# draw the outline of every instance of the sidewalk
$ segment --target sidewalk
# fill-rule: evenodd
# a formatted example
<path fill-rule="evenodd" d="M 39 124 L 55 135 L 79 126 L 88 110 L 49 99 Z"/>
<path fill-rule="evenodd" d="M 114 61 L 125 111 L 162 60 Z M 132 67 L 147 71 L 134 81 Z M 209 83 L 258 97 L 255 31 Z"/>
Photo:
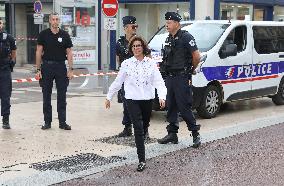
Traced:
<path fill-rule="evenodd" d="M 12 105 L 11 125 L 12 129 L 8 130 L 0 129 L 0 184 L 15 185 L 45 185 L 52 184 L 102 171 L 119 165 L 137 163 L 137 159 L 136 150 L 133 146 L 133 138 L 123 139 L 112 138 L 123 129 L 121 124 L 122 112 L 122 105 L 117 103 L 115 98 L 113 99 L 110 110 L 105 110 L 104 105 L 105 96 L 100 92 L 72 92 L 73 97 L 67 99 L 67 121 L 72 127 L 72 131 L 65 131 L 58 128 L 58 123 L 56 109 L 56 101 L 52 101 L 53 109 L 53 121 L 51 130 L 42 131 L 40 128 L 43 123 L 42 102 L 23 103 Z M 262 104 L 268 106 L 255 111 L 252 107 L 249 113 L 244 110 L 238 111 L 236 106 L 232 111 L 225 111 L 216 118 L 211 120 L 205 120 L 198 118 L 198 122 L 202 125 L 201 133 L 204 142 L 218 139 L 238 133 L 279 123 L 284 122 L 283 107 L 276 107 L 271 105 L 271 100 L 266 98 L 261 101 L 254 104 Z M 177 145 L 171 145 L 165 146 L 157 144 L 155 139 L 163 137 L 166 133 L 165 112 L 153 112 L 150 129 L 149 129 L 151 140 L 146 148 L 146 152 L 147 158 L 155 157 L 162 154 L 185 148 L 191 145 L 192 140 L 183 121 L 180 125 L 179 135 L 180 143 Z"/>

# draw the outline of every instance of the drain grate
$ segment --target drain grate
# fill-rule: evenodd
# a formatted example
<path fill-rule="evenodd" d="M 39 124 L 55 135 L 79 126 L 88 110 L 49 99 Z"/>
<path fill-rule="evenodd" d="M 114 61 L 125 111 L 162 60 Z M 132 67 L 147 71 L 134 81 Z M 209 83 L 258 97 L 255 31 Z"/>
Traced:
<path fill-rule="evenodd" d="M 61 159 L 48 162 L 34 163 L 30 165 L 30 168 L 34 168 L 34 169 L 42 171 L 51 170 L 59 171 L 69 173 L 71 174 L 74 173 L 89 169 L 108 164 L 121 161 L 127 159 L 124 157 L 115 156 L 107 157 L 103 157 L 93 153 L 86 153 L 84 154 L 80 154 Z"/>
<path fill-rule="evenodd" d="M 135 140 L 134 136 L 124 137 L 119 137 L 116 135 L 117 136 L 112 136 L 99 139 L 95 140 L 96 142 L 100 142 L 112 144 L 128 146 L 134 147 L 136 146 L 135 144 Z M 145 140 L 145 144 L 148 144 L 157 142 L 157 139 L 155 138 L 148 138 Z"/>

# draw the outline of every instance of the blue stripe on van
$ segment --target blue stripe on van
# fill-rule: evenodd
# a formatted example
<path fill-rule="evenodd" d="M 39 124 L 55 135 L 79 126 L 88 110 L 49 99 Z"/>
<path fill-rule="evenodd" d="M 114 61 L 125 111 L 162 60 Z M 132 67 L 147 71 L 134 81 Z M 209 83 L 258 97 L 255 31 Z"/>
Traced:
<path fill-rule="evenodd" d="M 260 77 L 274 75 L 278 75 L 278 73 L 284 72 L 284 62 L 273 62 L 269 63 L 264 63 L 260 65 L 256 65 L 256 64 L 244 66 L 244 65 L 227 66 L 209 67 L 203 67 L 202 70 L 205 76 L 208 81 L 217 80 L 221 81 L 224 80 L 245 79 L 243 78 Z M 278 69 L 279 66 L 279 71 Z"/>
<path fill-rule="evenodd" d="M 283 73 L 284 71 L 284 61 L 280 61 L 278 67 L 279 65 L 279 73 Z"/>

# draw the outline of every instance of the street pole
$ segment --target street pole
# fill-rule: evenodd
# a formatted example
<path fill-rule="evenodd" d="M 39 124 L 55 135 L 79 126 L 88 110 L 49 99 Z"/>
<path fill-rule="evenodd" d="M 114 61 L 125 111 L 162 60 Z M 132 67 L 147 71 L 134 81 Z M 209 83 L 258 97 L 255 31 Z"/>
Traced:
<path fill-rule="evenodd" d="M 109 78 L 108 71 L 109 73 L 110 56 L 109 52 L 110 48 L 110 30 L 107 30 L 107 62 L 108 63 L 104 64 L 104 75 L 105 73 L 104 77 L 103 92 L 103 94 L 107 94 L 109 85 Z"/>

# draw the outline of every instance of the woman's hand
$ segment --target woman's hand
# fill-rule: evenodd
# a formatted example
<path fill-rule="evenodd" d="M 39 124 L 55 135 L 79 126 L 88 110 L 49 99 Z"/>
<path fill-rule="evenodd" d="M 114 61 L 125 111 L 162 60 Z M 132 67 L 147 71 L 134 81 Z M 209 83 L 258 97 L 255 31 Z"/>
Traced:
<path fill-rule="evenodd" d="M 110 100 L 106 99 L 105 101 L 105 105 L 106 109 L 109 109 L 110 107 Z"/>
<path fill-rule="evenodd" d="M 67 75 L 67 76 L 69 80 L 73 79 L 74 76 L 73 71 L 74 70 L 68 70 Z"/>
<path fill-rule="evenodd" d="M 165 100 L 161 99 L 159 99 L 160 107 L 161 109 L 165 108 Z"/>
<path fill-rule="evenodd" d="M 38 80 L 42 78 L 42 76 L 41 71 L 38 71 L 35 76 L 35 80 L 36 78 Z"/>

